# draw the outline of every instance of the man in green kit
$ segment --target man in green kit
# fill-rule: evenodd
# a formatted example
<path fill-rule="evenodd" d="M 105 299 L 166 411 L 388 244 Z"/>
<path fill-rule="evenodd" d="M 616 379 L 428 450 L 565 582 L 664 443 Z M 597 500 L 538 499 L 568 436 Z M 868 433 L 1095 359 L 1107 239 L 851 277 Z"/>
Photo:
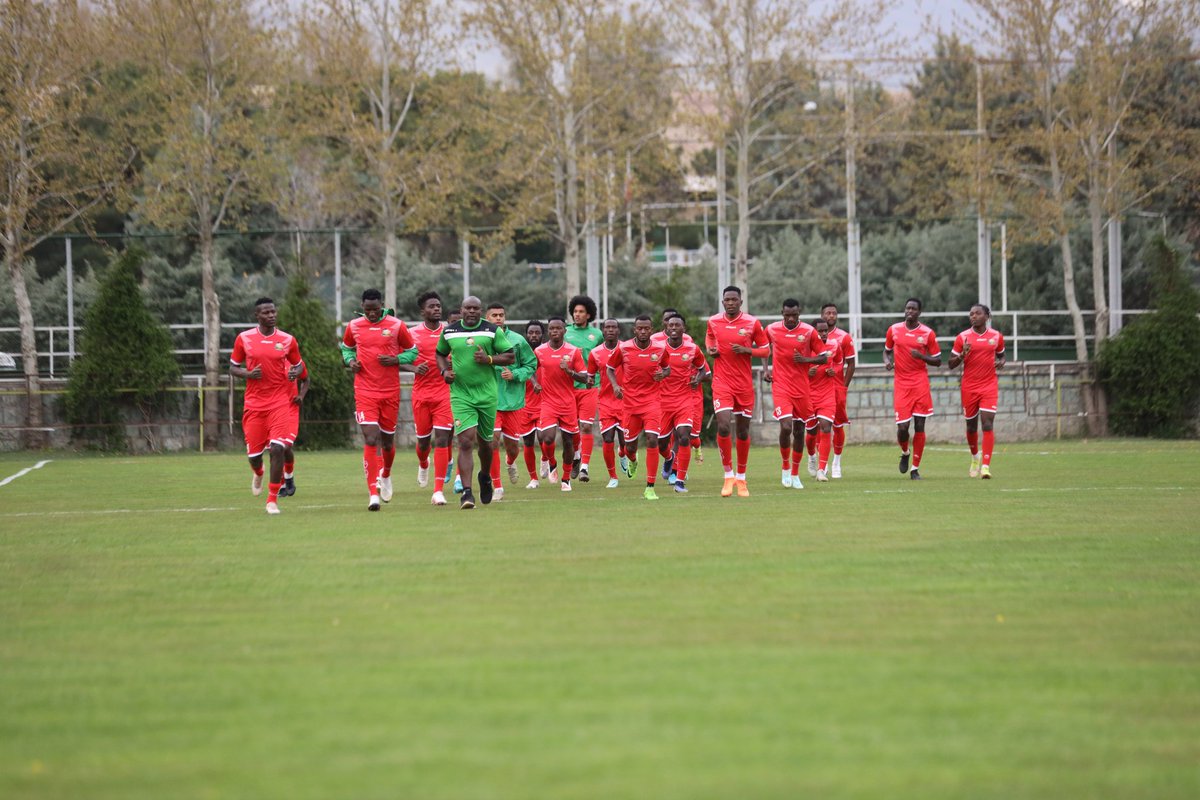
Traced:
<path fill-rule="evenodd" d="M 478 476 L 481 502 L 486 505 L 492 501 L 493 489 L 490 473 L 492 457 L 492 441 L 497 409 L 497 381 L 495 367 L 512 365 L 515 360 L 514 348 L 503 330 L 482 319 L 483 307 L 479 297 L 469 296 L 462 301 L 462 318 L 444 327 L 436 349 L 438 365 L 443 378 L 450 387 L 451 408 L 454 420 L 454 433 L 458 443 L 458 466 L 464 489 L 460 503 L 462 509 L 475 508 L 475 501 L 471 484 L 475 449 L 479 451 L 480 470 Z"/>

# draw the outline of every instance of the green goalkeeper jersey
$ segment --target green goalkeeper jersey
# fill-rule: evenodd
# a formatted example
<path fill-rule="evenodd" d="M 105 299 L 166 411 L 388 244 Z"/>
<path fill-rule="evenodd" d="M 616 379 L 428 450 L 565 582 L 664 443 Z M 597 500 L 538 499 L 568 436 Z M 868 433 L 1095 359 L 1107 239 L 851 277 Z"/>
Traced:
<path fill-rule="evenodd" d="M 437 343 L 437 353 L 443 356 L 449 356 L 455 379 L 450 385 L 451 400 L 458 399 L 477 406 L 495 408 L 497 404 L 497 380 L 494 366 L 486 362 L 481 364 L 475 361 L 474 353 L 481 348 L 487 355 L 492 356 L 512 350 L 513 346 L 503 330 L 484 320 L 480 320 L 473 329 L 460 320 L 445 327 Z"/>
<path fill-rule="evenodd" d="M 580 326 L 571 323 L 566 329 L 564 340 L 581 350 L 581 354 L 586 364 L 589 353 L 603 341 L 602 332 L 592 325 Z M 586 382 L 574 382 L 574 388 L 587 388 L 598 389 L 599 383 L 598 378 L 592 387 L 588 387 Z"/>

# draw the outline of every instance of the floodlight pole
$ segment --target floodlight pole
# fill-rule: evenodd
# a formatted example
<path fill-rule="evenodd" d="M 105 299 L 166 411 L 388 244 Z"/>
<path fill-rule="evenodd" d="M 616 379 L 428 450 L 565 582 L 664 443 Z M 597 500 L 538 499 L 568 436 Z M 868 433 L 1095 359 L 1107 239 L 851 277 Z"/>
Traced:
<path fill-rule="evenodd" d="M 65 239 L 65 268 L 66 290 L 66 304 L 68 335 L 68 353 L 69 361 L 73 361 L 76 352 L 75 347 L 75 318 L 74 295 L 74 279 L 72 245 L 72 238 L 68 235 Z"/>
<path fill-rule="evenodd" d="M 848 303 L 850 333 L 857 342 L 862 340 L 861 253 L 859 224 L 856 208 L 856 138 L 853 69 L 851 64 L 847 63 L 846 68 L 846 188 Z"/>
<path fill-rule="evenodd" d="M 343 332 L 343 292 L 341 239 L 340 230 L 334 229 L 334 282 L 335 304 L 335 316 L 339 338 Z"/>
<path fill-rule="evenodd" d="M 978 298 L 979 302 L 991 307 L 991 231 L 986 219 L 985 209 L 983 171 L 984 157 L 984 120 L 983 75 L 981 62 L 975 61 L 977 95 L 976 102 L 977 109 L 976 136 L 977 140 L 976 153 L 977 230 Z"/>
<path fill-rule="evenodd" d="M 722 289 L 730 283 L 729 274 L 729 239 L 725 221 L 726 209 L 726 170 L 725 141 L 718 141 L 716 149 L 717 163 L 716 171 L 717 191 L 717 296 L 719 308 Z"/>
<path fill-rule="evenodd" d="M 470 247 L 467 231 L 461 231 L 460 235 L 462 259 L 462 293 L 463 300 L 470 295 Z"/>

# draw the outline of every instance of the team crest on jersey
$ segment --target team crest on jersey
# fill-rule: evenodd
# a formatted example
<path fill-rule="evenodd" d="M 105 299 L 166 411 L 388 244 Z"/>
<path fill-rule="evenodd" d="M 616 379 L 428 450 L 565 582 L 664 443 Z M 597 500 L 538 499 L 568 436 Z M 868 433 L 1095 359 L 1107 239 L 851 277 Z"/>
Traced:
<path fill-rule="evenodd" d="M 388 337 L 392 335 L 392 333 L 390 329 L 385 329 L 381 331 L 381 335 L 385 337 Z"/>
<path fill-rule="evenodd" d="M 275 343 L 274 345 L 274 349 L 278 351 L 280 351 L 284 349 L 282 343 Z"/>
<path fill-rule="evenodd" d="M 595 334 L 588 334 L 588 340 L 591 341 L 595 341 Z"/>
<path fill-rule="evenodd" d="M 739 328 L 737 331 L 737 335 L 741 336 L 745 336 L 749 334 L 749 330 L 744 328 Z"/>
<path fill-rule="evenodd" d="M 692 357 L 691 354 L 682 354 L 681 356 L 681 360 L 687 362 L 685 361 L 690 361 Z"/>
<path fill-rule="evenodd" d="M 468 337 L 466 341 L 467 345 L 473 345 L 475 342 L 474 337 Z"/>
<path fill-rule="evenodd" d="M 650 357 L 651 361 L 657 361 L 659 358 L 658 354 L 651 354 Z"/>
<path fill-rule="evenodd" d="M 918 344 L 925 344 L 926 338 L 927 337 L 921 336 L 917 336 L 916 340 Z"/>

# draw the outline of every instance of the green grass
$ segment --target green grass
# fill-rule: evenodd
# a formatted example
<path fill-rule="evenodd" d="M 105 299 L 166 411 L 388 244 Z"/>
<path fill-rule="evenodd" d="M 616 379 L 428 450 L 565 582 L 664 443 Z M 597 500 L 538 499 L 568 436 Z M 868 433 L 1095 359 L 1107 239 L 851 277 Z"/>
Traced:
<path fill-rule="evenodd" d="M 0 796 L 7 798 L 411 797 L 418 798 L 1047 797 L 1194 798 L 1200 786 L 1200 444 L 1110 441 L 1001 446 L 992 482 L 968 480 L 965 450 L 931 448 L 917 485 L 896 472 L 894 447 L 850 447 L 842 481 L 794 492 L 778 486 L 777 454 L 756 449 L 751 462 L 752 499 L 720 499 L 716 448 L 708 448 L 687 496 L 642 502 L 640 480 L 610 492 L 596 481 L 565 497 L 547 486 L 471 512 L 429 506 L 408 451 L 398 460 L 395 499 L 380 514 L 367 514 L 358 453 L 299 454 L 298 492 L 273 519 L 249 493 L 245 460 L 232 455 L 107 458 L 52 454 L 53 462 L 0 488 Z M 2 454 L 0 480 L 46 456 Z"/>

